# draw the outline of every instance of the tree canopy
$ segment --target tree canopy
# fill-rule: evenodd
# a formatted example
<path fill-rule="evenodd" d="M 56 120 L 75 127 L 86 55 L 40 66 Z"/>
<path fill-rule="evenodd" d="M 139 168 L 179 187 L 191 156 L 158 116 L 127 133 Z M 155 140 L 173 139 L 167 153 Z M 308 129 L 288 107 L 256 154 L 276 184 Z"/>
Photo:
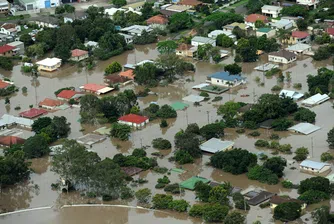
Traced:
<path fill-rule="evenodd" d="M 176 32 L 180 30 L 185 29 L 192 27 L 193 23 L 193 21 L 191 17 L 188 13 L 184 12 L 180 12 L 182 13 L 178 13 L 173 15 L 169 18 L 168 30 L 169 28 L 170 32 Z"/>
<path fill-rule="evenodd" d="M 274 210 L 274 219 L 280 220 L 284 222 L 291 221 L 293 221 L 297 219 L 301 216 L 301 206 L 299 203 L 295 202 L 286 202 L 279 204 Z"/>

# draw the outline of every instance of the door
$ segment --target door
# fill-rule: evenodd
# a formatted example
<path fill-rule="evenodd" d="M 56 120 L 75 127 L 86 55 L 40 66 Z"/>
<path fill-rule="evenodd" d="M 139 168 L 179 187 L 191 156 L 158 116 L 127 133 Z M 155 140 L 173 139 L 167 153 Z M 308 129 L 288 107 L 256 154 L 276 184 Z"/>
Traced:
<path fill-rule="evenodd" d="M 45 8 L 50 8 L 51 6 L 50 1 L 45 1 Z"/>

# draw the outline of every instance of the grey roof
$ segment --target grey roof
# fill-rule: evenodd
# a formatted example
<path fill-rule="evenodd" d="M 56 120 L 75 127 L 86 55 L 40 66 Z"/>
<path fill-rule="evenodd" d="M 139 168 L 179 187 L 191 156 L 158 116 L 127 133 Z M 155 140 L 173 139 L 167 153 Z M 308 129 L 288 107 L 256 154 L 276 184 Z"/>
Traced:
<path fill-rule="evenodd" d="M 194 36 L 196 37 L 193 37 L 191 41 L 194 41 L 199 43 L 210 44 L 214 44 L 216 41 L 210 38 L 198 36 Z"/>
<path fill-rule="evenodd" d="M 254 68 L 256 70 L 262 71 L 266 71 L 270 70 L 274 68 L 278 68 L 279 66 L 275 64 L 267 63 L 262 65 L 261 65 Z"/>
<path fill-rule="evenodd" d="M 319 93 L 316 93 L 318 94 L 312 96 L 308 98 L 303 101 L 302 100 L 302 104 L 309 105 L 313 105 L 320 104 L 330 99 L 330 98 L 327 94 L 323 94 L 323 95 Z"/>
<path fill-rule="evenodd" d="M 248 200 L 248 204 L 254 206 L 255 206 L 265 201 L 270 199 L 270 198 L 276 194 L 270 192 L 264 191 L 262 191 L 257 194 L 254 194 L 254 197 L 252 197 Z M 249 195 L 251 194 L 246 193 Z"/>
<path fill-rule="evenodd" d="M 320 170 L 325 166 L 330 166 L 330 164 L 326 163 L 318 162 L 309 160 L 305 160 L 301 162 L 300 165 L 301 166 L 302 166 L 315 169 Z"/>
<path fill-rule="evenodd" d="M 296 54 L 293 53 L 285 50 L 280 50 L 282 51 L 274 52 L 269 53 L 269 55 L 273 55 L 273 56 L 286 58 L 287 60 L 291 60 L 289 59 L 296 57 Z"/>
<path fill-rule="evenodd" d="M 322 128 L 309 123 L 300 123 L 298 124 L 293 126 L 289 128 L 288 129 L 288 130 L 293 131 L 307 135 L 312 133 Z"/>
<path fill-rule="evenodd" d="M 199 102 L 203 101 L 205 97 L 200 96 L 196 95 L 191 95 L 187 96 L 181 99 L 184 101 L 193 102 L 193 103 L 195 102 Z"/>
<path fill-rule="evenodd" d="M 232 147 L 233 147 L 234 143 L 235 142 L 229 141 L 223 141 L 219 139 L 215 138 L 211 138 L 211 139 L 200 145 L 200 149 L 203 151 L 211 153 L 215 153 L 221 151 L 225 151 L 227 148 Z"/>
<path fill-rule="evenodd" d="M 136 25 L 131 25 L 133 26 L 126 27 L 121 29 L 121 31 L 126 32 L 138 34 L 142 34 L 142 33 L 144 30 L 148 32 L 152 31 L 152 28 L 148 26 Z"/>
<path fill-rule="evenodd" d="M 311 46 L 307 44 L 300 43 L 296 43 L 298 44 L 292 45 L 286 48 L 286 50 L 291 51 L 298 51 L 296 52 L 300 51 L 303 51 L 308 49 L 312 47 Z"/>
<path fill-rule="evenodd" d="M 12 115 L 4 114 L 0 120 L 0 127 L 3 126 L 14 124 L 16 124 L 24 126 L 31 127 L 33 123 L 33 120 L 28 119 L 19 117 L 16 117 Z"/>

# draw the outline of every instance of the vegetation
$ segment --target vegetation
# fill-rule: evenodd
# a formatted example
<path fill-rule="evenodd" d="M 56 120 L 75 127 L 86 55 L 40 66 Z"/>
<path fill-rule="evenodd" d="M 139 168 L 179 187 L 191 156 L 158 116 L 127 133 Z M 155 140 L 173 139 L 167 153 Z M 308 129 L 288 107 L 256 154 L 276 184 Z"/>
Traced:
<path fill-rule="evenodd" d="M 188 207 L 189 207 L 189 203 L 182 199 L 180 200 L 173 200 L 173 198 L 171 195 L 161 194 L 156 194 L 153 198 L 152 200 L 153 206 L 156 209 L 169 209 L 174 210 L 179 212 L 183 212 L 187 211 Z"/>
<path fill-rule="evenodd" d="M 202 152 L 199 147 L 200 144 L 198 139 L 195 134 L 187 132 L 182 132 L 178 134 L 176 134 L 175 139 L 175 148 L 181 151 L 185 151 L 194 158 L 198 158 L 201 157 L 202 153 Z M 183 155 L 186 155 L 184 152 Z"/>
<path fill-rule="evenodd" d="M 328 224 L 333 223 L 334 219 L 333 213 L 332 215 L 330 212 L 330 208 L 327 206 L 322 206 L 316 209 L 312 212 L 313 223 L 316 224 Z"/>
<path fill-rule="evenodd" d="M 286 131 L 287 129 L 293 125 L 293 121 L 290 120 L 285 118 L 281 118 L 276 120 L 272 123 L 272 127 L 273 127 L 275 131 Z"/>
<path fill-rule="evenodd" d="M 225 218 L 228 213 L 229 209 L 229 207 L 224 205 L 216 204 L 207 204 L 199 205 L 201 204 L 196 204 L 192 206 L 189 212 L 189 215 L 193 217 L 199 217 L 203 218 L 206 222 L 220 222 L 224 221 Z"/>
<path fill-rule="evenodd" d="M 260 139 L 255 142 L 255 146 L 260 147 L 269 147 L 269 142 L 265 140 Z"/>
<path fill-rule="evenodd" d="M 297 112 L 294 115 L 294 120 L 296 121 L 300 121 L 304 122 L 313 123 L 315 122 L 316 113 L 315 113 L 312 111 L 306 108 L 300 107 L 302 108 L 299 108 Z"/>
<path fill-rule="evenodd" d="M 234 44 L 234 43 L 233 39 L 232 39 L 224 34 L 221 34 L 217 36 L 216 41 L 216 45 L 219 46 L 223 47 L 224 48 L 228 48 L 233 46 Z"/>
<path fill-rule="evenodd" d="M 321 154 L 321 161 L 324 162 L 329 161 L 334 159 L 333 155 L 332 154 L 328 152 L 325 152 Z"/>
<path fill-rule="evenodd" d="M 0 57 L 0 68 L 5 69 L 3 70 L 8 70 L 8 71 L 12 70 L 14 65 L 11 59 L 7 57 L 1 56 Z"/>
<path fill-rule="evenodd" d="M 200 132 L 201 136 L 208 140 L 212 138 L 222 138 L 220 137 L 224 136 L 224 132 L 225 124 L 222 122 L 216 122 L 218 123 L 213 123 L 205 125 L 204 126 L 200 128 Z"/>
<path fill-rule="evenodd" d="M 306 159 L 309 153 L 308 149 L 304 147 L 299 147 L 301 148 L 297 148 L 295 152 L 296 156 L 292 158 L 295 159 L 297 161 L 302 161 Z"/>
<path fill-rule="evenodd" d="M 225 66 L 224 69 L 224 71 L 226 71 L 233 75 L 240 74 L 242 70 L 242 69 L 238 64 L 234 63 L 235 64 L 230 64 Z"/>
<path fill-rule="evenodd" d="M 115 61 L 113 62 L 109 65 L 107 67 L 105 70 L 105 75 L 107 75 L 118 72 L 122 70 L 122 65 L 119 63 Z"/>
<path fill-rule="evenodd" d="M 301 181 L 298 189 L 298 193 L 301 195 L 297 198 L 299 199 L 306 202 L 308 204 L 316 203 L 325 200 L 329 198 L 330 190 L 330 184 L 328 179 L 323 177 L 318 176 L 318 177 L 307 178 L 307 179 Z"/>
<path fill-rule="evenodd" d="M 314 75 L 309 75 L 307 76 L 307 80 L 309 91 L 310 94 L 313 95 L 317 93 L 323 94 L 325 93 L 329 93 L 334 90 L 332 89 L 334 88 L 330 89 L 330 84 L 329 86 L 330 81 L 334 76 L 334 71 L 332 71 L 328 69 L 323 67 L 323 68 L 318 69 L 318 71 L 317 75 L 313 76 Z"/>
<path fill-rule="evenodd" d="M 131 155 L 126 156 L 120 153 L 115 155 L 112 160 L 121 167 L 136 167 L 141 168 L 145 170 L 152 168 L 157 166 L 157 162 L 155 158 L 150 158 L 146 157 L 146 153 L 145 150 L 141 149 L 135 149 Z"/>
<path fill-rule="evenodd" d="M 135 44 L 139 45 L 143 45 L 153 43 L 157 41 L 157 35 L 153 32 L 147 32 L 145 29 L 139 37 L 139 35 L 134 37 L 133 42 Z"/>
<path fill-rule="evenodd" d="M 153 147 L 159 149 L 170 149 L 172 147 L 170 141 L 166 139 L 160 138 L 155 138 L 157 139 L 153 139 L 152 142 Z"/>
<path fill-rule="evenodd" d="M 235 193 L 231 196 L 233 196 L 233 200 L 235 207 L 236 208 L 242 210 L 249 210 L 250 208 L 250 207 L 244 197 L 241 193 Z"/>
<path fill-rule="evenodd" d="M 233 211 L 231 212 L 226 216 L 224 220 L 224 224 L 244 224 L 245 222 L 245 216 L 240 213 L 236 211 Z"/>
<path fill-rule="evenodd" d="M 279 204 L 274 210 L 274 219 L 280 220 L 284 222 L 291 221 L 298 219 L 301 215 L 301 206 L 299 203 L 295 202 L 286 202 Z"/>
<path fill-rule="evenodd" d="M 182 164 L 192 163 L 194 162 L 194 158 L 193 157 L 188 151 L 182 150 L 178 150 L 177 152 L 176 150 L 175 157 L 175 162 L 176 160 L 179 164 L 183 165 Z"/>
<path fill-rule="evenodd" d="M 327 140 L 326 141 L 328 142 L 329 146 L 329 148 L 333 149 L 334 147 L 334 128 L 333 128 L 328 132 L 327 136 Z"/>
<path fill-rule="evenodd" d="M 170 31 L 171 32 L 176 32 L 183 29 L 191 28 L 193 24 L 193 21 L 191 17 L 188 13 L 184 12 L 176 14 L 175 14 L 170 17 L 169 22 L 168 28 Z"/>
<path fill-rule="evenodd" d="M 252 180 L 257 180 L 261 182 L 262 183 L 266 183 L 271 185 L 276 184 L 279 182 L 278 177 L 276 174 L 269 169 L 263 166 L 257 165 L 253 166 L 255 167 L 250 168 L 247 174 L 247 177 Z"/>
<path fill-rule="evenodd" d="M 111 137 L 119 138 L 120 140 L 125 141 L 129 139 L 129 136 L 131 132 L 131 127 L 129 125 L 117 123 L 113 123 L 111 129 L 110 133 Z"/>

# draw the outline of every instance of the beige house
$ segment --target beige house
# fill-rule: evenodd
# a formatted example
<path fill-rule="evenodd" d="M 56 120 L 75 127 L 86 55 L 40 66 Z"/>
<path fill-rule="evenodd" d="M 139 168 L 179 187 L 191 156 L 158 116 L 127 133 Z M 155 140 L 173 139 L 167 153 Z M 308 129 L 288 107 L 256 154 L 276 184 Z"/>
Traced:
<path fill-rule="evenodd" d="M 314 174 L 320 174 L 325 172 L 331 170 L 331 165 L 327 163 L 318 162 L 309 160 L 305 160 L 300 163 L 300 169 L 301 171 L 305 171 L 310 172 Z"/>
<path fill-rule="evenodd" d="M 178 48 L 176 50 L 176 55 L 178 55 L 184 57 L 194 57 L 195 52 L 197 51 L 197 47 L 191 46 L 193 45 L 189 45 L 182 43 L 184 44 L 180 44 Z"/>
<path fill-rule="evenodd" d="M 61 67 L 61 59 L 57 58 L 53 57 L 55 58 L 47 58 L 37 62 L 36 63 L 38 66 L 38 70 L 40 71 L 44 71 L 51 72 L 56 70 Z"/>
<path fill-rule="evenodd" d="M 274 62 L 278 63 L 287 64 L 291 63 L 297 60 L 297 56 L 296 54 L 285 50 L 283 50 L 276 52 L 272 52 L 268 54 L 268 61 L 270 62 Z"/>
<path fill-rule="evenodd" d="M 70 60 L 75 61 L 80 61 L 88 58 L 89 56 L 88 51 L 77 49 L 75 49 L 71 51 L 71 56 Z"/>
<path fill-rule="evenodd" d="M 268 38 L 270 38 L 274 36 L 275 36 L 276 33 L 275 30 L 268 28 L 264 27 L 266 28 L 258 28 L 256 31 L 256 36 L 259 37 L 263 36 L 264 35 Z"/>

